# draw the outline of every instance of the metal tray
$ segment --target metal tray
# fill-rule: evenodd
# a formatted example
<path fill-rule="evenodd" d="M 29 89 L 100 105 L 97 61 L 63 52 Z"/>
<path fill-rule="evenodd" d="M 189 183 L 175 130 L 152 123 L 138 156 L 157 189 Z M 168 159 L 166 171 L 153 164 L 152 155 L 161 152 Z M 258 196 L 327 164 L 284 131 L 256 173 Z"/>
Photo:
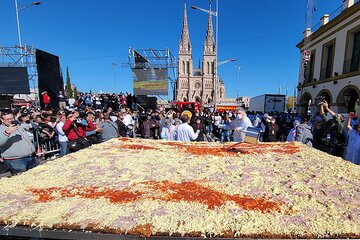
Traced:
<path fill-rule="evenodd" d="M 60 229 L 44 229 L 34 228 L 23 226 L 17 226 L 13 227 L 2 225 L 0 225 L 0 240 L 1 236 L 14 237 L 44 238 L 49 239 L 57 239 L 66 240 L 70 239 L 89 240 L 144 240 L 148 239 L 159 240 L 168 240 L 166 239 L 177 240 L 175 239 L 184 240 L 190 239 L 199 240 L 204 240 L 204 237 L 179 237 L 159 236 L 143 237 L 132 235 L 124 235 L 103 233 L 99 233 L 88 231 L 79 231 Z M 214 239 L 228 240 L 234 238 L 211 238 Z"/>

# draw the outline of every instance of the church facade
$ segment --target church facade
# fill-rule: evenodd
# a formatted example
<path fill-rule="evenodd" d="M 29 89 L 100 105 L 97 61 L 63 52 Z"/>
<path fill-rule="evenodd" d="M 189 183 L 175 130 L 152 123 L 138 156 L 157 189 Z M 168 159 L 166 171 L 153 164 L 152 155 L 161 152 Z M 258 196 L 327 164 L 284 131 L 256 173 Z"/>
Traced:
<path fill-rule="evenodd" d="M 175 101 L 182 101 L 199 102 L 203 104 L 214 104 L 215 101 L 218 102 L 226 98 L 225 87 L 224 83 L 222 82 L 216 74 L 217 60 L 216 54 L 216 43 L 214 38 L 214 34 L 211 14 L 209 14 L 205 41 L 204 42 L 204 48 L 203 52 L 202 63 L 198 70 L 193 67 L 192 48 L 189 33 L 186 5 L 185 2 L 184 15 L 182 29 L 182 33 L 179 45 L 178 60 L 178 69 L 175 93 Z"/>

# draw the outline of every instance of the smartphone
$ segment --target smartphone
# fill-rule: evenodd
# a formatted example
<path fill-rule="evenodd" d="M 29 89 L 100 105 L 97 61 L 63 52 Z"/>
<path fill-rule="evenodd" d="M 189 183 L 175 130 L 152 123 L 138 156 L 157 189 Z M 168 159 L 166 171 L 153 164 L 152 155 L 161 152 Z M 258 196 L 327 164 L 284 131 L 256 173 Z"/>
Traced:
<path fill-rule="evenodd" d="M 18 121 L 14 120 L 12 122 L 11 120 L 11 125 L 13 125 L 17 126 L 18 125 Z"/>

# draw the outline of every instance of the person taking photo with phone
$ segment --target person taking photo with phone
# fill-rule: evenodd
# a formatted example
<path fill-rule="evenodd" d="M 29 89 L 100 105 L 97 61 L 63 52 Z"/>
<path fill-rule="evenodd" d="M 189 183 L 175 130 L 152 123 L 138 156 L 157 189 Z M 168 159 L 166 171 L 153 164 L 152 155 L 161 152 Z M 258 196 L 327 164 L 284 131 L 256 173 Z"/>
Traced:
<path fill-rule="evenodd" d="M 35 152 L 35 148 L 30 139 L 29 136 L 23 126 L 20 126 L 17 121 L 16 121 L 12 112 L 3 112 L 1 115 L 1 119 L 2 123 L 0 126 L 0 152 L 4 162 L 10 171 L 12 175 L 14 175 L 28 170 L 37 166 L 38 162 Z"/>

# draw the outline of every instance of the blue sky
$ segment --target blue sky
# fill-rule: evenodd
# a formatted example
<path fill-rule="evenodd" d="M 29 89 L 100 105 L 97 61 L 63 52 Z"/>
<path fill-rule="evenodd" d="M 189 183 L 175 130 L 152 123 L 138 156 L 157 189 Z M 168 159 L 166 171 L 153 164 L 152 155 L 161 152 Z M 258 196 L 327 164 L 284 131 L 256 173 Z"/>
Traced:
<path fill-rule="evenodd" d="M 128 47 L 140 49 L 163 49 L 168 48 L 177 59 L 178 48 L 181 32 L 184 4 L 183 0 L 65 0 L 41 0 L 42 4 L 25 9 L 19 13 L 23 44 L 31 45 L 60 57 L 60 62 L 65 79 L 66 66 L 69 68 L 71 80 L 80 90 L 97 92 L 101 90 L 105 92 L 132 91 L 132 77 L 130 69 L 121 66 L 127 59 Z M 249 1 L 239 0 L 219 0 L 219 61 L 236 58 L 237 62 L 228 63 L 219 67 L 219 75 L 224 80 L 227 91 L 227 97 L 236 97 L 238 76 L 235 66 L 241 64 L 239 96 L 254 96 L 266 93 L 277 93 L 280 83 L 284 94 L 287 85 L 291 95 L 298 80 L 300 56 L 296 44 L 300 42 L 305 28 L 306 10 L 306 0 L 253 0 Z M 206 13 L 191 9 L 191 4 L 204 8 L 209 8 L 209 2 L 205 0 L 187 0 L 190 37 L 193 48 L 194 64 L 196 68 L 202 55 L 208 17 Z M 14 0 L 0 0 L 0 45 L 8 47 L 18 45 L 18 40 Z M 323 14 L 332 12 L 342 5 L 342 0 L 317 0 L 317 9 L 313 16 L 312 25 L 318 24 Z M 20 6 L 24 6 L 32 2 L 27 0 L 18 0 Z M 117 63 L 115 69 L 111 63 Z M 115 70 L 116 87 L 114 79 Z"/>

